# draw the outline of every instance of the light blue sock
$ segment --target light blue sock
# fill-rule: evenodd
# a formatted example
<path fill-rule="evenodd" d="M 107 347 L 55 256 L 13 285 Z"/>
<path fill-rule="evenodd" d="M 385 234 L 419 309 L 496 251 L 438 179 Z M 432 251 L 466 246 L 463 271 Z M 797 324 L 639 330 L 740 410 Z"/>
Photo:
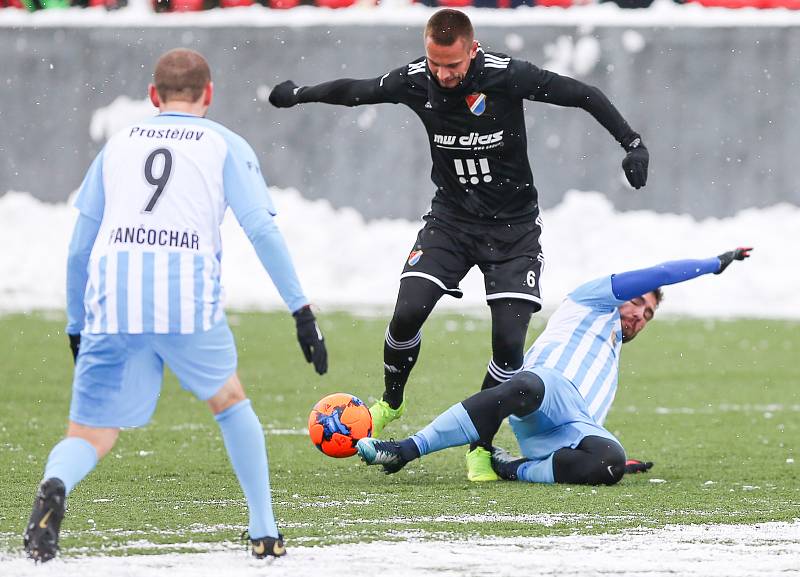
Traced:
<path fill-rule="evenodd" d="M 272 508 L 267 455 L 263 428 L 251 406 L 250 400 L 246 399 L 228 408 L 215 416 L 221 430 L 223 438 L 231 463 L 248 502 L 249 520 L 249 533 L 251 538 L 259 538 L 267 536 L 278 537 L 278 532 Z"/>
<path fill-rule="evenodd" d="M 553 461 L 553 453 L 548 458 L 541 460 L 530 460 L 520 465 L 517 470 L 517 477 L 519 481 L 554 484 Z"/>
<path fill-rule="evenodd" d="M 475 427 L 466 410 L 461 403 L 457 403 L 441 414 L 426 427 L 411 437 L 420 451 L 420 455 L 424 455 L 450 447 L 465 445 L 478 440 L 479 436 Z"/>
<path fill-rule="evenodd" d="M 54 446 L 49 455 L 44 474 L 44 479 L 57 478 L 64 482 L 67 494 L 85 477 L 94 469 L 98 461 L 96 449 L 87 440 L 77 437 L 67 437 Z"/>

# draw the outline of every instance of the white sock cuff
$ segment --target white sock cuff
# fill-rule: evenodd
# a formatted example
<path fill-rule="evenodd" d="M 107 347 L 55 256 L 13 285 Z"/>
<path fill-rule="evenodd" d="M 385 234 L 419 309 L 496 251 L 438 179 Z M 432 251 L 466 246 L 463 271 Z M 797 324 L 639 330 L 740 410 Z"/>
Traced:
<path fill-rule="evenodd" d="M 397 350 L 407 350 L 416 347 L 421 341 L 421 337 L 422 335 L 421 330 L 411 339 L 407 341 L 398 341 L 392 337 L 388 328 L 387 328 L 385 336 L 386 344 L 391 348 Z"/>
<path fill-rule="evenodd" d="M 505 382 L 511 378 L 521 370 L 517 369 L 506 370 L 501 368 L 495 363 L 494 359 L 491 359 L 487 367 L 487 371 L 492 377 L 501 382 Z"/>

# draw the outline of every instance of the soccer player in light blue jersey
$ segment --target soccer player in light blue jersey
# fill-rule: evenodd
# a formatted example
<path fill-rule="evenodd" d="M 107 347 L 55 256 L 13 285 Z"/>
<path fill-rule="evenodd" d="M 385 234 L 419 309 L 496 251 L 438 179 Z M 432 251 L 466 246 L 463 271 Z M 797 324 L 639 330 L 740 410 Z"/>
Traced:
<path fill-rule="evenodd" d="M 146 425 L 155 409 L 161 387 L 164 363 L 177 375 L 182 387 L 207 403 L 219 425 L 227 452 L 248 503 L 251 550 L 254 557 L 281 556 L 286 552 L 273 515 L 264 432 L 237 376 L 237 350 L 222 307 L 220 224 L 229 205 L 296 321 L 301 350 L 320 375 L 327 371 L 327 349 L 274 218 L 276 213 L 254 151 L 242 137 L 204 117 L 212 101 L 213 86 L 207 61 L 195 51 L 177 49 L 165 53 L 156 64 L 150 98 L 160 112 L 155 118 L 130 126 L 112 137 L 91 165 L 75 201 L 79 214 L 69 249 L 67 284 L 68 334 L 76 363 L 67 436 L 52 449 L 24 536 L 24 546 L 31 559 L 44 562 L 55 557 L 67 495 L 115 445 L 120 429 Z"/>
<path fill-rule="evenodd" d="M 732 261 L 748 258 L 752 248 L 739 248 L 709 259 L 671 261 L 648 268 L 605 276 L 582 285 L 571 292 L 550 318 L 545 329 L 528 350 L 521 371 L 504 383 L 482 391 L 448 409 L 418 433 L 398 442 L 364 438 L 357 443 L 358 453 L 367 464 L 382 464 L 386 473 L 393 473 L 420 456 L 450 447 L 476 443 L 492 452 L 492 468 L 501 479 L 541 483 L 616 484 L 626 472 L 626 456 L 622 445 L 603 425 L 616 393 L 622 344 L 631 341 L 652 319 L 662 297 L 661 286 L 683 282 L 708 273 L 720 274 Z M 504 418 L 509 419 L 523 456 L 517 459 L 491 444 Z"/>

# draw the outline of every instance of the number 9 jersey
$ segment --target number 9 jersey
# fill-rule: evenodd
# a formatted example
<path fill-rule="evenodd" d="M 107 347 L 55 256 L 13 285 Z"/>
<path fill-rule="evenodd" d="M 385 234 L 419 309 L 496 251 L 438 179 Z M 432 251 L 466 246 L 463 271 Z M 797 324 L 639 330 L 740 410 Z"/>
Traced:
<path fill-rule="evenodd" d="M 222 319 L 220 272 L 221 247 L 220 226 L 229 204 L 239 220 L 257 209 L 267 209 L 271 219 L 275 211 L 254 152 L 244 139 L 217 123 L 207 119 L 181 113 L 165 113 L 125 129 L 112 137 L 92 164 L 78 194 L 76 205 L 82 214 L 100 223 L 89 261 L 85 297 L 85 330 L 90 333 L 191 333 L 208 330 Z"/>

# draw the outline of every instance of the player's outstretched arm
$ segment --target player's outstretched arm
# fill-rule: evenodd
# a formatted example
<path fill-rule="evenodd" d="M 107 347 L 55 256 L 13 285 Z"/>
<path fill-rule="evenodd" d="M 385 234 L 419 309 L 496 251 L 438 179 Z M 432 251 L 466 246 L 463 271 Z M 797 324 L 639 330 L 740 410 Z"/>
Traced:
<path fill-rule="evenodd" d="M 276 212 L 254 151 L 242 138 L 230 134 L 228 140 L 229 150 L 223 170 L 223 182 L 226 200 L 254 248 L 258 257 L 296 321 L 299 341 L 304 354 L 309 362 L 313 362 L 317 372 L 323 375 L 327 370 L 327 353 L 324 340 L 309 309 L 306 314 L 299 312 L 310 303 L 304 294 L 292 260 L 283 237 L 274 220 Z M 313 339 L 307 327 L 308 314 L 315 328 Z"/>
<path fill-rule="evenodd" d="M 312 86 L 299 86 L 290 80 L 282 82 L 275 86 L 269 96 L 270 103 L 279 108 L 287 108 L 302 103 L 318 102 L 338 105 L 353 106 L 394 101 L 387 97 L 383 81 L 384 77 L 363 80 L 347 79 L 339 79 Z"/>
<path fill-rule="evenodd" d="M 260 260 L 295 319 L 298 341 L 307 362 L 312 363 L 317 373 L 321 375 L 327 372 L 328 363 L 325 341 L 303 292 L 287 247 L 282 235 L 269 212 L 265 209 L 256 209 L 238 220 L 253 245 Z"/>
<path fill-rule="evenodd" d="M 653 267 L 620 273 L 613 275 L 611 280 L 614 296 L 620 300 L 626 301 L 656 289 L 662 286 L 684 282 L 705 274 L 720 274 L 734 260 L 743 260 L 751 255 L 752 247 L 742 247 L 722 254 L 716 257 L 700 260 L 680 260 L 666 262 Z"/>
<path fill-rule="evenodd" d="M 624 149 L 626 154 L 621 166 L 630 185 L 636 189 L 644 187 L 647 181 L 649 162 L 649 151 L 643 144 L 641 136 L 632 129 L 620 113 L 600 89 L 569 77 L 559 75 L 528 64 L 528 70 L 523 69 L 522 76 L 530 77 L 527 83 L 536 86 L 532 94 L 535 100 L 563 106 L 582 108 L 591 114 L 620 144 Z"/>
<path fill-rule="evenodd" d="M 66 299 L 67 303 L 67 316 L 68 320 L 66 330 L 74 360 L 76 361 L 80 345 L 80 334 L 84 326 L 85 318 L 84 298 L 88 277 L 88 265 L 92 249 L 100 227 L 100 222 L 81 213 L 76 221 L 68 251 Z"/>

